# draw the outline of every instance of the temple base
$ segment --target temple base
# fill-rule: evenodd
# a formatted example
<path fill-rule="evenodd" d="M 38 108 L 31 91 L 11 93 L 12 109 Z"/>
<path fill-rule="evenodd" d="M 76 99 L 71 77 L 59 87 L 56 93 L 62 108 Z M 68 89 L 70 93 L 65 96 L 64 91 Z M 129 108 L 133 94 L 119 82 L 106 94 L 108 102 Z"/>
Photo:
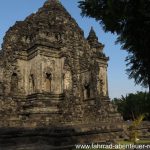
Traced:
<path fill-rule="evenodd" d="M 47 150 L 56 150 L 54 149 L 63 150 L 70 150 L 75 149 L 76 144 L 87 144 L 109 142 L 113 142 L 114 139 L 119 138 L 122 134 L 122 130 L 121 126 L 117 128 L 105 129 L 102 130 L 101 125 L 97 126 L 82 125 L 77 125 L 79 126 L 67 126 L 57 127 L 39 128 L 35 128 L 31 129 L 27 128 L 1 128 L 0 131 L 0 150 L 42 150 L 40 149 Z"/>

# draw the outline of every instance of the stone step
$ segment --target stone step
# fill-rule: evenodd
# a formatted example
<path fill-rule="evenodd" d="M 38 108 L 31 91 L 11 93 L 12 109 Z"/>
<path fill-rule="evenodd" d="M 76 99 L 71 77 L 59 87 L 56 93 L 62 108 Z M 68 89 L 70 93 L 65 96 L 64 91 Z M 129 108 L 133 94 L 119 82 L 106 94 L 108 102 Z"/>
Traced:
<path fill-rule="evenodd" d="M 23 108 L 25 111 L 31 109 L 36 108 L 40 109 L 41 108 L 48 108 L 46 109 L 51 108 L 57 108 L 57 110 L 60 104 L 60 101 L 31 101 L 33 102 L 28 102 L 23 105 Z"/>
<path fill-rule="evenodd" d="M 23 112 L 25 113 L 29 114 L 27 113 L 32 114 L 48 114 L 55 113 L 53 114 L 57 113 L 60 113 L 59 109 L 56 107 L 45 107 L 41 108 L 37 107 L 33 107 L 33 108 L 28 109 Z"/>
<path fill-rule="evenodd" d="M 39 100 L 44 99 L 63 99 L 64 98 L 64 94 L 59 94 L 47 93 L 41 94 L 43 93 L 34 93 L 36 94 L 28 95 L 27 98 L 28 100 L 33 99 L 41 99 Z"/>
<path fill-rule="evenodd" d="M 50 105 L 57 105 L 61 103 L 61 101 L 57 100 L 45 100 L 41 101 L 39 100 L 37 101 L 30 101 L 26 102 L 26 105 L 32 105 L 36 104 L 43 105 L 43 104 Z"/>
<path fill-rule="evenodd" d="M 42 101 L 47 100 L 63 100 L 65 98 L 61 97 L 37 97 L 39 98 L 33 97 L 35 98 L 28 98 L 27 100 L 31 101 L 34 100 L 38 100 Z"/>

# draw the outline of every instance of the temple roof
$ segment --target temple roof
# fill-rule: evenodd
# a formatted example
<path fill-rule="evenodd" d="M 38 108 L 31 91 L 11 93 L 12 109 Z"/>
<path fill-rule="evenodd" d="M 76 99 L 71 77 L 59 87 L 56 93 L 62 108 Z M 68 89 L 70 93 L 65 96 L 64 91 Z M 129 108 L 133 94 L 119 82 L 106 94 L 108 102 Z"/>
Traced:
<path fill-rule="evenodd" d="M 97 38 L 96 34 L 92 26 L 91 29 L 87 38 L 87 40 L 98 40 L 98 36 Z"/>
<path fill-rule="evenodd" d="M 102 49 L 103 49 L 104 45 L 98 41 L 98 38 L 92 26 L 91 29 L 87 38 L 88 41 L 91 47 L 91 48 Z"/>
<path fill-rule="evenodd" d="M 4 41 L 2 45 L 2 49 L 6 52 L 7 51 L 20 51 L 29 49 L 34 42 L 35 41 L 39 41 L 36 39 L 40 39 L 40 41 L 49 42 L 50 38 L 52 43 L 54 43 L 54 37 L 58 39 L 60 35 L 61 35 L 66 38 L 73 37 L 75 32 L 78 36 L 83 36 L 83 32 L 80 28 L 76 22 L 62 5 L 58 0 L 47 0 L 43 6 L 43 7 L 39 9 L 36 13 L 29 16 L 23 21 L 17 21 L 15 25 L 8 30 L 5 37 L 4 36 Z"/>
<path fill-rule="evenodd" d="M 47 0 L 44 5 L 47 6 L 56 5 L 60 4 L 60 1 L 58 0 Z"/>

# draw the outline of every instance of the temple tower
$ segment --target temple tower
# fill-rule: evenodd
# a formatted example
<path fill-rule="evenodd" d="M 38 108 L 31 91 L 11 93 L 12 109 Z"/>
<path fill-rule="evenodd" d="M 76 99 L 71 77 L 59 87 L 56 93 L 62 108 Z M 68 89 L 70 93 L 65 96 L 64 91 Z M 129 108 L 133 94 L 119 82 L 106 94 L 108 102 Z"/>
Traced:
<path fill-rule="evenodd" d="M 112 105 L 109 99 L 108 90 L 107 67 L 109 58 L 105 56 L 103 49 L 104 49 L 104 45 L 100 43 L 93 28 L 92 27 L 87 40 L 84 36 L 83 32 L 76 22 L 58 0 L 47 0 L 43 6 L 35 13 L 29 16 L 23 21 L 17 21 L 15 25 L 8 30 L 4 38 L 4 40 L 0 54 L 0 147 L 4 150 L 9 150 L 15 148 L 15 150 L 24 149 L 37 150 L 41 147 L 49 150 L 58 147 L 56 148 L 70 147 L 66 150 L 73 148 L 74 144 L 80 143 L 84 144 L 112 140 L 122 135 L 122 117 L 118 113 L 116 107 Z M 2 138 L 8 134 L 11 138 Z"/>

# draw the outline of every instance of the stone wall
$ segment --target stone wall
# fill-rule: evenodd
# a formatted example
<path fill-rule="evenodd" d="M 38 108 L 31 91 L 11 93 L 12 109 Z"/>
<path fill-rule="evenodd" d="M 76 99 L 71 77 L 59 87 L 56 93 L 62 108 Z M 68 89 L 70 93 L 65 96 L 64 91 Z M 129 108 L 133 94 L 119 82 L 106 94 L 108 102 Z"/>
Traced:
<path fill-rule="evenodd" d="M 63 92 L 61 83 L 62 79 L 62 60 L 58 58 L 48 57 L 37 55 L 37 56 L 30 60 L 26 61 L 22 60 L 18 60 L 18 66 L 20 70 L 21 74 L 22 78 L 23 76 L 22 82 L 21 84 L 25 91 L 26 95 L 31 94 L 38 92 L 42 93 L 43 92 L 50 92 L 58 94 L 64 93 Z M 34 88 L 33 85 L 33 81 L 34 83 Z M 50 85 L 47 85 L 48 84 Z"/>

